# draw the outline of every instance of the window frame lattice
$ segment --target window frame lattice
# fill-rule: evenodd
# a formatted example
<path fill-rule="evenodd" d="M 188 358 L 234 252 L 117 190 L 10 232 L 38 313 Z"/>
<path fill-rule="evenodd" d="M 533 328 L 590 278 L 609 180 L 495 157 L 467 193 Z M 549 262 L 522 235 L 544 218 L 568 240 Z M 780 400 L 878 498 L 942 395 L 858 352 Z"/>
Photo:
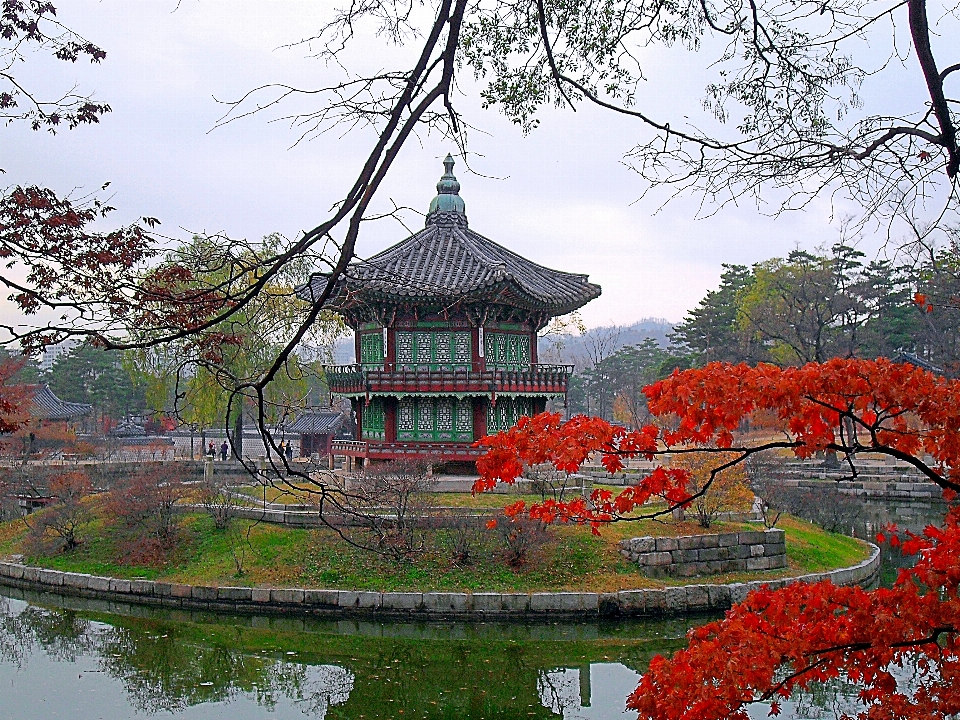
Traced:
<path fill-rule="evenodd" d="M 362 333 L 360 337 L 360 364 L 364 366 L 383 365 L 385 357 L 383 343 L 382 332 L 376 332 Z"/>
<path fill-rule="evenodd" d="M 397 440 L 403 442 L 470 442 L 474 441 L 473 410 L 471 400 L 467 398 L 459 399 L 452 397 L 404 397 L 399 400 L 398 405 Z"/>
<path fill-rule="evenodd" d="M 468 371 L 472 369 L 472 343 L 470 333 L 461 331 L 396 331 L 397 351 L 396 365 L 399 370 L 429 369 L 434 371 L 447 370 Z"/>
<path fill-rule="evenodd" d="M 488 332 L 485 336 L 485 346 L 486 366 L 491 369 L 512 370 L 529 370 L 531 366 L 530 335 L 523 334 Z"/>
<path fill-rule="evenodd" d="M 369 404 L 363 409 L 362 422 L 362 438 L 366 440 L 385 440 L 385 424 L 386 414 L 383 400 L 380 398 L 372 398 Z"/>

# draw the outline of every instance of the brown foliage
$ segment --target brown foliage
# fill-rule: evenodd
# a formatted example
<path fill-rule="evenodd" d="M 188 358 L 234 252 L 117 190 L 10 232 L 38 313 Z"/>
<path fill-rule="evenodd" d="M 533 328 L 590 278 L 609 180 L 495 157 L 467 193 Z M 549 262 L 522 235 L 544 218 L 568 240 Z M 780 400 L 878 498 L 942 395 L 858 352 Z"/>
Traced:
<path fill-rule="evenodd" d="M 184 474 L 181 467 L 174 463 L 159 463 L 150 465 L 118 482 L 110 492 L 105 508 L 105 515 L 113 521 L 117 538 L 117 562 L 121 564 L 142 565 L 155 565 L 165 563 L 179 541 L 179 523 L 175 505 L 188 495 L 189 488 L 184 482 Z"/>
<path fill-rule="evenodd" d="M 84 472 L 74 471 L 54 476 L 49 482 L 49 492 L 56 499 L 53 504 L 39 513 L 31 524 L 29 515 L 23 519 L 31 527 L 26 539 L 26 548 L 29 554 L 49 555 L 73 550 L 81 544 L 80 528 L 92 519 L 92 507 L 86 499 L 93 491 L 92 483 Z"/>
<path fill-rule="evenodd" d="M 749 487 L 746 473 L 741 465 L 735 465 L 711 475 L 714 470 L 737 457 L 735 453 L 722 453 L 702 451 L 676 455 L 670 462 L 670 467 L 685 470 L 689 473 L 687 490 L 694 497 L 691 506 L 701 527 L 708 529 L 721 513 L 737 511 L 741 512 L 748 511 L 752 505 L 753 495 Z"/>

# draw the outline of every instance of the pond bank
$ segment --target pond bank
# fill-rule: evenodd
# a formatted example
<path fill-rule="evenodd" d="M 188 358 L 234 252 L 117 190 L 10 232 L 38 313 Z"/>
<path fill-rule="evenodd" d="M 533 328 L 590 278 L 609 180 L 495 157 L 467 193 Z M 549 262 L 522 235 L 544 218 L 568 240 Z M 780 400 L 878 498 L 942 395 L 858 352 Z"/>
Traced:
<path fill-rule="evenodd" d="M 871 543 L 871 556 L 852 567 L 795 577 L 726 584 L 694 584 L 682 586 L 603 593 L 587 592 L 538 592 L 524 593 L 470 592 L 384 592 L 291 588 L 204 586 L 141 580 L 131 580 L 46 569 L 10 562 L 0 562 L 0 584 L 47 593 L 84 597 L 110 601 L 176 608 L 249 613 L 367 616 L 532 618 L 550 616 L 592 617 L 605 616 L 662 617 L 721 611 L 744 599 L 749 592 L 765 585 L 776 588 L 795 582 L 816 582 L 827 579 L 838 585 L 868 585 L 879 572 L 880 549 Z"/>

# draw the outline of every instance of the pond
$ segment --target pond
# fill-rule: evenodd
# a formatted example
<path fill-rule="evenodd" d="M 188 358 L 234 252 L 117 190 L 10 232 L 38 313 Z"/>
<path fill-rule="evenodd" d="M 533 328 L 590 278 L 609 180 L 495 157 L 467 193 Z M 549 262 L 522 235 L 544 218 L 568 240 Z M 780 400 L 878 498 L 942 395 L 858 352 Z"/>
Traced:
<path fill-rule="evenodd" d="M 67 718 L 71 720 L 118 720 L 134 717 L 192 719 L 406 719 L 413 718 L 462 720 L 560 718 L 567 720 L 614 720 L 634 717 L 623 705 L 654 653 L 669 653 L 683 646 L 686 630 L 711 618 L 550 623 L 412 622 L 229 616 L 114 605 L 99 601 L 57 597 L 0 587 L 0 720 Z M 851 688 L 835 687 L 785 707 L 784 718 L 832 717 L 836 706 L 850 706 Z M 751 717 L 766 718 L 765 707 L 752 708 Z"/>

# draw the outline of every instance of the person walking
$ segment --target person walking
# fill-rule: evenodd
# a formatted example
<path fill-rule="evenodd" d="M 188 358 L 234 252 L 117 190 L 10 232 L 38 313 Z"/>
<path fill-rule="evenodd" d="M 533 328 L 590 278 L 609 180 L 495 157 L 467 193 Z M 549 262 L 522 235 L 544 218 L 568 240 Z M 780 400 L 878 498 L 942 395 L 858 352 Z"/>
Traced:
<path fill-rule="evenodd" d="M 291 441 L 287 441 L 285 450 L 285 454 L 287 462 L 292 462 L 293 456 L 293 449 Z"/>
<path fill-rule="evenodd" d="M 209 443 L 206 454 L 211 460 L 215 459 L 216 453 L 214 442 L 211 440 Z"/>
<path fill-rule="evenodd" d="M 226 440 L 224 440 L 220 448 L 221 461 L 226 461 L 228 456 L 229 450 L 229 446 Z"/>

